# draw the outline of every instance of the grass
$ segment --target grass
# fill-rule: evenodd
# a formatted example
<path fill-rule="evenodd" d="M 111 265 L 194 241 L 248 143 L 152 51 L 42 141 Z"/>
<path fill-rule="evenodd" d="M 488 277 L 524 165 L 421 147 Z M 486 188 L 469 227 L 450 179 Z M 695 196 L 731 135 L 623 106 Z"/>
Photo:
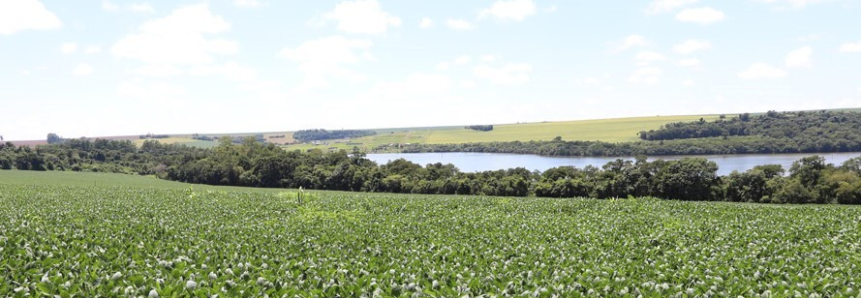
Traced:
<path fill-rule="evenodd" d="M 857 297 L 857 276 L 861 275 L 861 231 L 858 227 L 861 208 L 841 206 L 786 206 L 631 199 L 617 200 L 513 198 L 310 192 L 300 204 L 295 192 L 197 187 L 117 174 L 0 172 L 0 252 L 0 297 L 74 296 L 227 297 L 637 297 Z"/>

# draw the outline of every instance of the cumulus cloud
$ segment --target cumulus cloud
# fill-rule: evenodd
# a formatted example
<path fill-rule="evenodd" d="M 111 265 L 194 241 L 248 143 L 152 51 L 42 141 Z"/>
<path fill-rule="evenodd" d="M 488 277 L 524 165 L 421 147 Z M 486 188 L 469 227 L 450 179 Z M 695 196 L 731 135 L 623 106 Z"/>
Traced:
<path fill-rule="evenodd" d="M 696 85 L 696 81 L 692 79 L 687 79 L 682 82 L 682 84 L 685 86 L 692 86 Z"/>
<path fill-rule="evenodd" d="M 465 20 L 461 19 L 448 19 L 446 22 L 446 26 L 451 29 L 458 30 L 470 30 L 474 28 L 472 24 L 469 22 Z"/>
<path fill-rule="evenodd" d="M 88 54 L 96 54 L 101 52 L 101 47 L 97 46 L 90 46 L 85 49 L 85 53 Z"/>
<path fill-rule="evenodd" d="M 70 43 L 65 43 L 61 45 L 60 50 L 64 55 L 68 55 L 73 53 L 77 50 L 77 46 L 78 47 L 76 43 L 68 42 Z"/>
<path fill-rule="evenodd" d="M 215 75 L 220 76 L 228 80 L 237 81 L 250 81 L 255 80 L 257 76 L 257 72 L 254 68 L 237 63 L 237 62 L 232 61 L 223 64 L 213 65 L 201 65 L 195 66 L 189 69 L 188 74 L 199 76 L 208 76 Z"/>
<path fill-rule="evenodd" d="M 506 20 L 521 21 L 527 17 L 536 14 L 536 5 L 530 0 L 511 0 L 509 1 L 497 1 L 489 8 L 482 10 L 479 15 L 479 18 L 484 18 L 493 17 L 502 20 Z"/>
<path fill-rule="evenodd" d="M 861 53 L 861 41 L 857 41 L 859 42 L 849 42 L 842 44 L 840 48 L 839 49 L 840 52 L 845 53 Z"/>
<path fill-rule="evenodd" d="M 133 4 L 129 6 L 129 10 L 140 13 L 150 13 L 155 12 L 155 9 L 148 3 L 142 3 L 140 4 Z"/>
<path fill-rule="evenodd" d="M 503 85 L 513 85 L 525 83 L 529 81 L 529 74 L 533 69 L 531 65 L 527 63 L 516 63 L 514 64 L 509 64 L 499 67 L 494 67 L 486 65 L 481 65 L 474 68 L 473 73 L 477 78 L 486 80 L 494 84 Z"/>
<path fill-rule="evenodd" d="M 452 88 L 454 84 L 453 80 L 447 76 L 436 74 L 417 73 L 411 75 L 406 79 L 402 81 L 386 82 L 378 82 L 374 87 L 372 92 L 375 96 L 399 99 L 407 96 L 431 94 L 443 94 L 449 92 Z"/>
<path fill-rule="evenodd" d="M 709 7 L 702 8 L 692 8 L 683 10 L 676 15 L 676 20 L 683 22 L 699 23 L 698 24 L 706 25 L 718 22 L 723 20 L 727 17 L 725 15 L 722 11 Z"/>
<path fill-rule="evenodd" d="M 809 5 L 830 1 L 828 0 L 757 0 L 760 2 L 775 4 L 782 8 L 800 9 L 805 7 Z"/>
<path fill-rule="evenodd" d="M 739 78 L 747 80 L 768 79 L 777 79 L 782 78 L 786 76 L 786 72 L 781 69 L 765 63 L 755 63 L 749 67 L 738 74 Z"/>
<path fill-rule="evenodd" d="M 156 82 L 147 84 L 137 80 L 136 81 L 122 82 L 117 88 L 117 94 L 121 96 L 127 96 L 150 102 L 172 102 L 180 96 L 186 94 L 186 88 L 179 86 L 175 86 L 165 83 Z"/>
<path fill-rule="evenodd" d="M 111 12 L 129 11 L 139 13 L 152 13 L 156 10 L 148 3 L 143 3 L 131 4 L 125 7 L 123 7 L 108 0 L 104 0 L 101 4 L 102 9 L 106 11 Z"/>
<path fill-rule="evenodd" d="M 126 36 L 113 45 L 111 49 L 112 54 L 118 57 L 139 60 L 146 63 L 159 64 L 201 64 L 210 63 L 214 60 L 213 55 L 236 54 L 239 48 L 235 42 L 218 38 L 210 38 L 206 36 L 228 31 L 232 25 L 219 16 L 212 14 L 207 4 L 200 4 L 176 9 L 169 16 L 148 21 L 139 27 L 139 32 Z"/>
<path fill-rule="evenodd" d="M 640 35 L 630 35 L 626 37 L 617 45 L 615 51 L 620 52 L 630 49 L 640 47 L 645 47 L 649 45 L 649 43 L 646 38 Z"/>
<path fill-rule="evenodd" d="M 787 54 L 785 63 L 787 67 L 792 68 L 809 68 L 813 66 L 811 59 L 813 52 L 812 47 L 806 46 L 793 51 Z"/>
<path fill-rule="evenodd" d="M 93 67 L 85 63 L 81 63 L 77 65 L 78 66 L 74 69 L 73 74 L 75 76 L 87 76 L 93 73 Z"/>
<path fill-rule="evenodd" d="M 656 84 L 660 82 L 660 78 L 663 74 L 663 70 L 659 68 L 655 67 L 641 67 L 634 71 L 629 78 L 629 82 L 633 84 L 642 84 L 651 85 Z"/>
<path fill-rule="evenodd" d="M 674 52 L 687 55 L 698 51 L 711 49 L 711 42 L 704 40 L 699 40 L 689 39 L 682 43 L 675 46 L 674 48 Z"/>
<path fill-rule="evenodd" d="M 381 10 L 380 4 L 375 0 L 358 0 L 356 1 L 346 1 L 339 4 L 332 11 L 325 14 L 324 19 L 328 21 L 334 21 L 338 23 L 337 27 L 340 31 L 353 34 L 368 34 L 375 35 L 385 33 L 389 27 L 397 27 L 401 25 L 401 18 L 393 16 Z"/>
<path fill-rule="evenodd" d="M 327 77 L 343 78 L 353 81 L 363 81 L 365 76 L 343 67 L 347 64 L 354 64 L 361 61 L 363 55 L 356 52 L 364 52 L 372 46 L 372 41 L 361 39 L 349 39 L 339 36 L 335 36 L 303 42 L 300 46 L 293 48 L 284 48 L 278 56 L 288 60 L 299 63 L 299 70 L 305 74 L 304 88 L 315 88 L 327 86 L 328 82 Z"/>
<path fill-rule="evenodd" d="M 678 66 L 691 68 L 700 66 L 701 64 L 700 60 L 696 58 L 685 58 L 687 59 L 682 59 L 677 62 Z"/>
<path fill-rule="evenodd" d="M 425 18 L 422 18 L 419 25 L 421 29 L 427 29 L 433 27 L 435 24 L 433 20 L 427 17 L 423 17 Z"/>
<path fill-rule="evenodd" d="M 698 0 L 655 0 L 650 3 L 646 10 L 646 13 L 651 14 L 669 13 L 674 11 L 680 8 L 688 5 L 693 4 L 698 2 Z"/>
<path fill-rule="evenodd" d="M 61 26 L 61 21 L 38 0 L 5 0 L 0 2 L 0 35 L 11 35 L 17 32 L 27 30 L 46 30 L 59 29 Z"/>
<path fill-rule="evenodd" d="M 654 52 L 646 52 L 641 52 L 637 54 L 635 58 L 637 62 L 637 64 L 641 66 L 651 64 L 649 63 L 664 61 L 668 59 L 664 55 Z"/>
<path fill-rule="evenodd" d="M 256 0 L 234 0 L 233 2 L 234 6 L 245 8 L 254 8 L 259 7 L 263 4 L 260 1 Z"/>

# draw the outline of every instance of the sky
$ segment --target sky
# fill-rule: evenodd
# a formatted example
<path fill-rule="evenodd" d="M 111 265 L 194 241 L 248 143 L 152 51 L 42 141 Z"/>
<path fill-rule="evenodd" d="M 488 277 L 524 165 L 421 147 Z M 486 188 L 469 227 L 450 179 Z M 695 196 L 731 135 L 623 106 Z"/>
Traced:
<path fill-rule="evenodd" d="M 729 113 L 861 107 L 861 0 L 657 0 L 653 1 L 509 0 L 362 0 L 334 1 L 216 0 L 122 1 L 0 0 L 0 134 L 7 140 L 43 139 L 51 131 L 65 137 L 190 133 L 268 132 L 316 128 L 347 129 L 512 123 L 664 115 Z"/>

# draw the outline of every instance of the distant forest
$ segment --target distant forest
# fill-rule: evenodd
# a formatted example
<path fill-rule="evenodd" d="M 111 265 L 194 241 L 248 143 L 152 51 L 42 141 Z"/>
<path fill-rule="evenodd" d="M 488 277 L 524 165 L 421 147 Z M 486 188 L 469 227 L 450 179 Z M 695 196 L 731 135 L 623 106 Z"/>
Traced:
<path fill-rule="evenodd" d="M 324 129 L 314 129 L 312 130 L 301 130 L 294 133 L 293 138 L 302 142 L 306 142 L 320 140 L 345 139 L 346 138 L 356 138 L 375 135 L 378 134 L 374 131 L 366 130 L 344 130 L 328 131 Z"/>
<path fill-rule="evenodd" d="M 162 179 L 202 184 L 280 188 L 296 188 L 374 192 L 511 196 L 620 198 L 649 196 L 666 199 L 774 203 L 826 203 L 861 204 L 861 158 L 852 159 L 841 165 L 826 164 L 822 157 L 810 157 L 797 161 L 787 172 L 780 165 L 764 165 L 742 173 L 735 172 L 727 176 L 717 176 L 717 164 L 702 158 L 689 158 L 676 161 L 649 161 L 642 157 L 634 161 L 617 160 L 600 167 L 560 167 L 541 172 L 520 168 L 466 174 L 450 164 L 429 164 L 424 166 L 401 159 L 379 165 L 369 160 L 360 152 L 286 151 L 272 144 L 261 144 L 252 136 L 239 145 L 230 138 L 219 139 L 219 145 L 211 150 L 146 140 L 140 148 L 129 141 L 98 140 L 94 141 L 70 139 L 60 144 L 42 145 L 35 148 L 17 147 L 10 143 L 0 144 L 0 169 L 108 172 L 156 176 Z"/>
<path fill-rule="evenodd" d="M 645 155 L 654 156 L 677 155 L 738 154 L 806 153 L 861 152 L 861 113 L 853 112 L 821 111 L 813 112 L 770 112 L 755 116 L 745 114 L 729 119 L 722 119 L 711 122 L 705 120 L 667 124 L 660 129 L 640 132 L 641 141 L 620 143 L 614 143 L 591 141 L 565 141 L 558 138 L 551 141 L 469 143 L 463 144 L 413 144 L 402 149 L 407 153 L 432 152 L 473 152 L 535 154 L 549 156 L 630 156 Z"/>

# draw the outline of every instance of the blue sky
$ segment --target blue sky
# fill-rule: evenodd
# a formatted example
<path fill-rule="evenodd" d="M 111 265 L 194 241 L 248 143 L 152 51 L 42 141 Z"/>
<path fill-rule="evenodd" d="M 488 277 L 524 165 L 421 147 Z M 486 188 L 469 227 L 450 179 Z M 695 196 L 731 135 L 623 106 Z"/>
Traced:
<path fill-rule="evenodd" d="M 529 122 L 635 116 L 861 107 L 861 0 L 759 0 L 555 1 L 551 0 L 451 1 L 432 0 L 280 1 L 268 0 L 126 1 L 0 0 L 0 134 L 7 139 L 42 139 L 50 131 L 66 137 L 167 133 L 277 131 L 316 128 L 338 129 Z"/>

